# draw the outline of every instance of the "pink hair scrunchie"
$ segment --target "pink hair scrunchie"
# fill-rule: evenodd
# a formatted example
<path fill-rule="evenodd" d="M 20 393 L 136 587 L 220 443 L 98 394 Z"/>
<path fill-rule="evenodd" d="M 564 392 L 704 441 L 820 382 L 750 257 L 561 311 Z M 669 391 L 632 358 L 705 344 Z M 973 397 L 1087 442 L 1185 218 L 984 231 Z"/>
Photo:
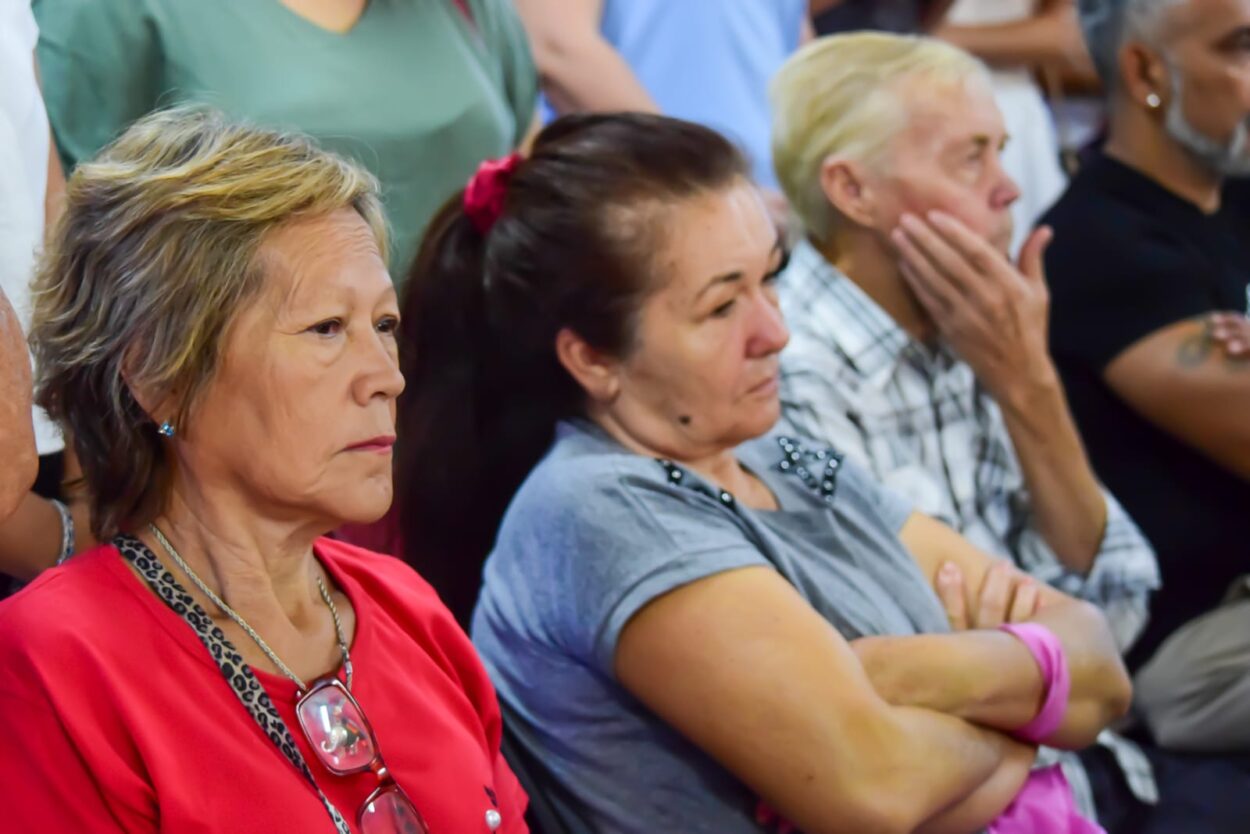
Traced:
<path fill-rule="evenodd" d="M 508 184 L 512 174 L 523 159 L 519 153 L 513 153 L 497 160 L 487 160 L 481 163 L 465 187 L 463 198 L 464 211 L 480 234 L 484 235 L 488 233 L 502 213 Z"/>

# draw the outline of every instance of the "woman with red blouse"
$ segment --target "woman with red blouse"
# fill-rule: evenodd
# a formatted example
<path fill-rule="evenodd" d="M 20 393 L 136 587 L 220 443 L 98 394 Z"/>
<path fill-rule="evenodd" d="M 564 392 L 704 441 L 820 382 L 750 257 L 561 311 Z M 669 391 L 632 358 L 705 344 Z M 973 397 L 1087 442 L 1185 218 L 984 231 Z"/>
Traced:
<path fill-rule="evenodd" d="M 38 361 L 37 399 L 71 430 L 92 500 L 93 533 L 105 544 L 64 564 L 0 605 L 0 709 L 8 718 L 0 739 L 0 800 L 6 829 L 44 834 L 302 832 L 350 834 L 455 834 L 525 831 L 525 795 L 500 754 L 501 720 L 493 689 L 467 638 L 424 580 L 398 561 L 322 537 L 345 522 L 372 522 L 390 503 L 396 398 L 403 387 L 394 341 L 399 309 L 386 268 L 385 226 L 374 179 L 360 168 L 298 137 L 229 124 L 210 112 L 182 110 L 148 116 L 75 173 L 69 184 L 67 208 L 38 277 L 32 340 Z"/>

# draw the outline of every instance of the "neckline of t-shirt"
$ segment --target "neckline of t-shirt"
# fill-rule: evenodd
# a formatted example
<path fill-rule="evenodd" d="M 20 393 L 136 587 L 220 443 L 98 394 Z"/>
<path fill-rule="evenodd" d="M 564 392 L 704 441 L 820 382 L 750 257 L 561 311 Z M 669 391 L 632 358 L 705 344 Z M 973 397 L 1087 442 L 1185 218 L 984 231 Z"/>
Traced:
<path fill-rule="evenodd" d="M 113 556 L 107 562 L 113 575 L 140 600 L 141 604 L 153 615 L 159 625 L 185 650 L 202 663 L 216 670 L 220 669 L 189 624 L 155 595 L 142 578 L 134 574 L 115 544 L 109 544 Z M 365 596 L 359 585 L 321 545 L 322 538 L 314 542 L 314 552 L 319 562 L 351 603 L 355 616 L 355 628 L 349 648 L 353 661 L 353 679 L 358 679 L 362 671 L 357 657 L 368 657 L 371 638 L 373 617 L 364 612 L 360 603 Z M 298 689 L 293 681 L 284 675 L 248 666 L 272 699 L 276 699 L 293 704 L 297 700 Z M 334 670 L 318 677 L 317 680 L 333 676 L 343 680 L 343 667 L 341 663 Z"/>
<path fill-rule="evenodd" d="M 330 41 L 343 42 L 357 38 L 362 27 L 370 17 L 379 0 L 367 0 L 361 12 L 347 29 L 337 31 L 321 24 L 279 0 L 266 0 L 275 14 L 304 30 L 313 32 Z"/>
<path fill-rule="evenodd" d="M 769 491 L 778 504 L 776 509 L 759 508 L 747 505 L 741 505 L 752 513 L 779 515 L 807 515 L 814 511 L 822 512 L 828 508 L 809 504 L 809 495 L 801 484 L 792 484 L 788 473 L 778 472 L 775 465 L 762 461 L 752 461 L 758 443 L 771 448 L 783 433 L 772 430 L 760 436 L 748 440 L 736 447 L 736 457 L 741 468 L 758 479 Z M 599 425 L 585 417 L 575 417 L 560 421 L 565 428 L 559 435 L 568 436 L 572 434 L 587 438 L 604 448 L 635 457 L 641 461 L 655 464 L 661 473 L 666 460 L 634 452 L 620 444 Z M 732 502 L 719 499 L 727 506 L 738 503 L 737 497 L 689 467 L 676 461 L 666 461 L 706 487 L 713 497 L 719 497 L 723 494 L 733 497 Z M 786 500 L 786 493 L 794 493 L 803 506 L 792 506 Z M 757 466 L 756 462 L 763 462 L 764 466 Z"/>
<path fill-rule="evenodd" d="M 1135 167 L 1104 152 L 1087 168 L 1093 177 L 1140 207 L 1142 196 L 1157 201 L 1149 206 L 1151 213 L 1157 215 L 1160 211 L 1173 213 L 1185 222 L 1200 223 L 1214 221 L 1223 215 L 1225 201 L 1221 200 L 1220 209 L 1209 215 L 1197 205 L 1163 185 Z"/>

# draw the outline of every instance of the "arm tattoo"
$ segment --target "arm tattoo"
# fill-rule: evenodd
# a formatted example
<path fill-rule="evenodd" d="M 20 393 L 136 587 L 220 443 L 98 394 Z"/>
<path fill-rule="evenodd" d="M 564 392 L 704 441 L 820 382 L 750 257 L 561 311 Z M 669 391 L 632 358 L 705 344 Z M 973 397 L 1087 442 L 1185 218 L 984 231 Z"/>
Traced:
<path fill-rule="evenodd" d="M 1237 371 L 1250 369 L 1250 357 L 1234 357 L 1226 354 L 1214 336 L 1214 324 L 1208 320 L 1203 322 L 1201 331 L 1186 337 L 1176 349 L 1176 364 L 1185 369 L 1197 368 L 1213 356 L 1223 360 L 1222 364 L 1227 369 Z"/>

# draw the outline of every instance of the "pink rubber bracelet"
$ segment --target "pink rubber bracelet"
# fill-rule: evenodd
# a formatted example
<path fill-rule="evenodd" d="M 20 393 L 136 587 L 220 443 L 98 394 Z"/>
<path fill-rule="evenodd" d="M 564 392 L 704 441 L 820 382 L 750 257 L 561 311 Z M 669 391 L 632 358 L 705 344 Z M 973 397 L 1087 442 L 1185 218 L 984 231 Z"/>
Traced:
<path fill-rule="evenodd" d="M 1032 720 L 1012 733 L 1017 738 L 1034 743 L 1040 743 L 1059 728 L 1067 711 L 1071 685 L 1070 676 L 1065 651 L 1059 639 L 1045 626 L 1035 623 L 1001 624 L 1000 629 L 1012 634 L 1028 648 L 1041 670 L 1046 695 L 1042 707 Z"/>

